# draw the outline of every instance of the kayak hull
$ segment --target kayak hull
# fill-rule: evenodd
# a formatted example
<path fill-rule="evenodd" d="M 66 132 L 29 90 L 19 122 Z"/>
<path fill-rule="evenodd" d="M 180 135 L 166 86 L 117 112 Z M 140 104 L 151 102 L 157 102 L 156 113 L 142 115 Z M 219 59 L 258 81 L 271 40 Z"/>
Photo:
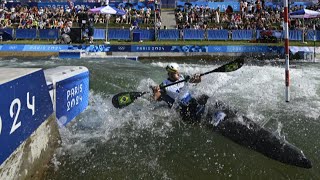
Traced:
<path fill-rule="evenodd" d="M 239 144 L 254 150 L 270 158 L 281 162 L 287 164 L 304 168 L 312 168 L 311 162 L 304 154 L 300 149 L 259 125 L 252 120 L 236 112 L 229 107 L 222 103 L 217 101 L 214 105 L 214 107 L 209 109 L 207 114 L 205 123 L 216 132 L 226 137 Z"/>

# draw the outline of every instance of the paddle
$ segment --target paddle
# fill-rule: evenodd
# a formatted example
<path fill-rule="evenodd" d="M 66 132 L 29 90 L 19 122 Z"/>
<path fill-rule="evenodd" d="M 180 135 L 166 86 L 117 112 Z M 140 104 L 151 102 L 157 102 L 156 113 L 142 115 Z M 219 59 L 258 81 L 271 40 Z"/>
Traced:
<path fill-rule="evenodd" d="M 120 109 L 125 107 L 131 104 L 132 103 L 138 98 L 149 92 L 121 92 L 123 93 L 119 93 L 113 96 L 112 101 L 113 106 Z M 200 76 L 202 76 L 215 72 L 230 72 L 235 71 L 242 67 L 242 66 L 244 63 L 244 59 L 237 59 L 233 61 L 219 67 L 213 70 L 200 74 Z M 161 87 L 163 89 L 170 86 L 183 82 L 190 80 L 187 78 Z"/>

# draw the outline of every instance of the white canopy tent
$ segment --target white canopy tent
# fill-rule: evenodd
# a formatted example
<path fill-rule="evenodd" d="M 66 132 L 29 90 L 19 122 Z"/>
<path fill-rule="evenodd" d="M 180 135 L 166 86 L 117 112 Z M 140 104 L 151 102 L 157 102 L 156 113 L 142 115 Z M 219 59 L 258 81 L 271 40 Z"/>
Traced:
<path fill-rule="evenodd" d="M 112 7 L 108 5 L 106 6 L 90 9 L 89 12 L 95 13 L 99 13 L 104 14 L 107 16 L 111 15 L 112 14 L 118 15 L 122 15 L 126 14 L 126 12 L 122 10 L 115 8 Z M 108 28 L 109 18 L 111 17 L 106 17 L 106 25 L 105 42 L 107 44 L 109 44 L 108 39 Z"/>
<path fill-rule="evenodd" d="M 302 10 L 295 11 L 290 13 L 290 18 L 302 18 L 300 19 L 304 18 L 302 19 L 309 18 L 319 18 L 320 16 L 320 12 L 312 10 L 306 9 L 300 9 Z"/>
<path fill-rule="evenodd" d="M 302 19 L 303 21 L 303 33 L 302 40 L 304 43 L 304 19 L 315 18 L 320 18 L 320 12 L 307 9 L 300 9 L 302 10 L 295 11 L 290 13 L 289 16 L 291 18 Z"/>

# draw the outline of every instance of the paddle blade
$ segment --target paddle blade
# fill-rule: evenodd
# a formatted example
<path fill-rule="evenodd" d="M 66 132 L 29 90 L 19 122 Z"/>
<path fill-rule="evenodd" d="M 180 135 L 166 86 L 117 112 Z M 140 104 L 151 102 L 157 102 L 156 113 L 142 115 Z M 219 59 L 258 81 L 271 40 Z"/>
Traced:
<path fill-rule="evenodd" d="M 228 63 L 217 68 L 211 71 L 203 73 L 204 74 L 199 74 L 202 76 L 210 73 L 217 72 L 230 72 L 235 71 L 239 69 L 243 66 L 244 62 L 244 59 L 240 58 L 242 59 L 237 59 Z"/>
<path fill-rule="evenodd" d="M 117 94 L 114 97 L 113 95 L 112 102 L 113 106 L 120 109 L 129 105 L 135 101 L 138 98 L 147 93 L 145 92 L 124 92 Z"/>

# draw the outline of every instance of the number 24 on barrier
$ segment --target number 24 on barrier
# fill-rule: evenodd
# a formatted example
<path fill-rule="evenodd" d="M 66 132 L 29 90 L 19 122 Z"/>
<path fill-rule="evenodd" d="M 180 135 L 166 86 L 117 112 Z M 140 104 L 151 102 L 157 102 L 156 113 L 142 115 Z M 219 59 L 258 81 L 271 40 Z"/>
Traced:
<path fill-rule="evenodd" d="M 19 98 L 15 98 L 11 103 L 9 113 L 10 113 L 10 117 L 15 119 L 14 120 L 13 123 L 11 127 L 10 134 L 11 134 L 17 130 L 21 125 L 21 121 L 18 120 L 19 114 L 20 114 L 21 106 L 21 102 Z M 27 94 L 27 108 L 31 110 L 32 112 L 32 117 L 35 113 L 35 96 L 32 96 L 32 103 L 30 103 L 29 98 L 30 100 L 29 91 Z M 0 115 L 0 134 L 1 136 L 2 128 L 2 119 Z M 17 109 L 15 113 L 14 110 L 14 109 L 17 105 Z"/>

